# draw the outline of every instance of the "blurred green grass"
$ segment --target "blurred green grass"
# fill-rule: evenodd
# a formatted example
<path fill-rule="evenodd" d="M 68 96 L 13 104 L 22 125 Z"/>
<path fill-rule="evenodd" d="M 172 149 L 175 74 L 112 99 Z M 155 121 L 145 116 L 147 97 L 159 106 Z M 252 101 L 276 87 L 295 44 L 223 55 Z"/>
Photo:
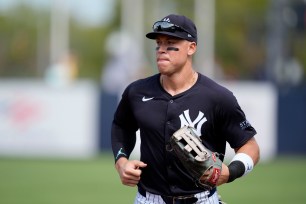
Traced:
<path fill-rule="evenodd" d="M 133 203 L 136 191 L 136 188 L 129 187 L 122 185 L 113 164 L 113 159 L 110 153 L 106 153 L 96 158 L 88 160 L 43 159 L 0 158 L 0 204 L 85 204 L 123 204 Z M 219 187 L 219 193 L 224 201 L 230 204 L 276 203 L 281 204 L 293 203 L 298 204 L 306 203 L 306 193 L 304 193 L 306 185 L 306 180 L 304 176 L 306 168 L 306 158 L 302 157 L 282 157 L 268 163 L 260 163 L 251 174 L 232 183 Z"/>

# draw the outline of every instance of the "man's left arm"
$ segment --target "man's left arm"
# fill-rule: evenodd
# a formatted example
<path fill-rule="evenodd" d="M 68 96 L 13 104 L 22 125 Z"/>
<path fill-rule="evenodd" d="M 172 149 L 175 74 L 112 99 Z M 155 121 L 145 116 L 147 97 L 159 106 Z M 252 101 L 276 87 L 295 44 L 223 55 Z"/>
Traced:
<path fill-rule="evenodd" d="M 253 168 L 258 162 L 260 158 L 260 150 L 258 144 L 253 136 L 251 139 L 247 141 L 244 145 L 239 148 L 235 149 L 235 155 L 232 161 L 229 165 L 227 165 L 223 163 L 222 166 L 222 171 L 218 181 L 217 185 L 221 185 L 225 183 L 231 182 L 236 179 L 250 172 Z"/>

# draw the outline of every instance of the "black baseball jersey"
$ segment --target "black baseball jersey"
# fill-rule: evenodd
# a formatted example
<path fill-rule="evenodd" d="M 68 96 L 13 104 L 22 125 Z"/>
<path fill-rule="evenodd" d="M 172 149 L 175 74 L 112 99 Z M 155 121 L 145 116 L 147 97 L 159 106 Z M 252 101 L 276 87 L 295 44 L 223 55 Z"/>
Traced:
<path fill-rule="evenodd" d="M 125 89 L 115 114 L 112 129 L 112 146 L 114 155 L 116 160 L 123 156 L 128 158 L 135 145 L 136 131 L 140 129 L 141 145 L 141 153 L 140 160 L 147 163 L 147 167 L 142 169 L 141 179 L 138 185 L 140 185 L 149 192 L 161 195 L 184 195 L 197 193 L 204 190 L 197 187 L 180 162 L 175 156 L 173 152 L 169 151 L 169 139 L 174 132 L 185 125 L 193 126 L 196 130 L 196 134 L 200 136 L 205 146 L 211 150 L 223 154 L 225 153 L 226 143 L 227 141 L 232 148 L 239 148 L 257 133 L 246 119 L 245 115 L 233 94 L 228 90 L 207 77 L 198 73 L 197 82 L 188 90 L 177 95 L 172 96 L 164 90 L 160 83 L 160 73 L 150 77 L 133 82 Z"/>

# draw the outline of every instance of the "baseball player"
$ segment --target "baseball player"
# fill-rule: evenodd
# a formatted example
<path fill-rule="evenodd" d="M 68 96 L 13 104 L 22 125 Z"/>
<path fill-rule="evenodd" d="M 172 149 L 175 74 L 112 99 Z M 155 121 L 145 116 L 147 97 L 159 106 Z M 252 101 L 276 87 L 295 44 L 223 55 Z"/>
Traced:
<path fill-rule="evenodd" d="M 188 18 L 182 15 L 170 14 L 153 24 L 153 31 L 146 34 L 146 38 L 156 40 L 156 62 L 159 73 L 144 79 L 137 80 L 129 85 L 125 90 L 115 113 L 112 126 L 112 147 L 115 159 L 115 166 L 123 184 L 132 187 L 137 185 L 138 191 L 134 203 L 168 204 L 178 203 L 219 204 L 217 186 L 231 182 L 251 171 L 259 159 L 259 148 L 255 138 L 256 131 L 248 121 L 232 92 L 195 70 L 192 64 L 192 58 L 197 48 L 197 29 L 193 22 Z M 185 126 L 192 127 L 195 134 L 200 138 L 203 145 L 213 152 L 218 153 L 222 168 L 213 178 L 215 185 L 211 188 L 204 188 L 196 183 L 194 179 L 171 150 L 170 138 L 176 131 Z M 140 132 L 141 142 L 140 150 L 141 154 L 140 160 L 128 160 L 135 145 L 136 139 L 136 132 L 139 128 Z M 222 163 L 226 149 L 226 141 L 235 151 L 235 155 L 229 165 Z M 203 176 L 203 181 L 209 175 L 213 174 L 212 170 L 208 170 Z"/>

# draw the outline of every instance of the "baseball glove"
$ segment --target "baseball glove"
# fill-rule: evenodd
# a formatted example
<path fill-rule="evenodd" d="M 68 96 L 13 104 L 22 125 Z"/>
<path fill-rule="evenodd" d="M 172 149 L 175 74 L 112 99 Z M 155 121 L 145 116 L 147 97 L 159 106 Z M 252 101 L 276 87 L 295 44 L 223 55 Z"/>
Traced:
<path fill-rule="evenodd" d="M 170 139 L 170 144 L 176 155 L 190 175 L 194 178 L 196 185 L 201 187 L 207 190 L 210 190 L 216 186 L 218 180 L 221 173 L 222 167 L 222 162 L 219 158 L 219 154 L 211 151 L 202 144 L 200 137 L 195 134 L 193 127 L 188 126 L 184 126 L 173 134 Z"/>

